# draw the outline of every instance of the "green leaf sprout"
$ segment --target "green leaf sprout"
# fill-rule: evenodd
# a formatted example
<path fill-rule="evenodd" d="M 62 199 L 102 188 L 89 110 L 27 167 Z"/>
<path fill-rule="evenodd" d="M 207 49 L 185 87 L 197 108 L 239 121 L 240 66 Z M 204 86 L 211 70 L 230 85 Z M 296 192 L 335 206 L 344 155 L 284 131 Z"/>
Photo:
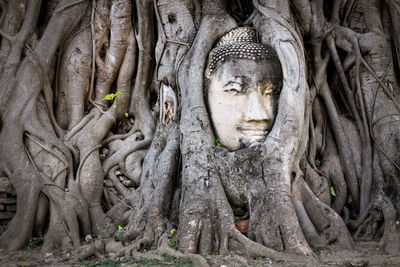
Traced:
<path fill-rule="evenodd" d="M 122 91 L 119 90 L 115 93 L 111 93 L 106 95 L 103 99 L 104 100 L 113 100 L 116 96 L 120 95 L 123 99 L 124 95 L 122 92 Z"/>
<path fill-rule="evenodd" d="M 217 137 L 215 140 L 215 142 L 218 147 L 222 146 L 222 145 Z"/>
<path fill-rule="evenodd" d="M 177 230 L 173 228 L 172 230 L 171 228 L 170 234 L 167 236 L 170 238 L 174 238 L 176 236 Z"/>
<path fill-rule="evenodd" d="M 330 192 L 332 196 L 336 197 L 336 194 L 333 186 L 330 187 Z"/>

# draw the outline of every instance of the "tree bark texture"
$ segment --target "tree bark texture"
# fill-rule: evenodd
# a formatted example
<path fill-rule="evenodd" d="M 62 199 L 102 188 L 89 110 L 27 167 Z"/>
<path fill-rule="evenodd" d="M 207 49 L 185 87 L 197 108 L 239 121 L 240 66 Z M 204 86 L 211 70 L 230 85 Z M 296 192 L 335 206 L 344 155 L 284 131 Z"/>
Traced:
<path fill-rule="evenodd" d="M 157 246 L 156 252 L 188 257 L 201 266 L 207 264 L 197 253 L 232 252 L 253 256 L 266 256 L 276 260 L 315 260 L 313 249 L 334 245 L 341 248 L 351 249 L 361 242 L 371 242 L 384 251 L 398 254 L 400 247 L 399 225 L 400 199 L 400 85 L 400 1 L 348 0 L 333 1 L 311 0 L 216 0 L 67 0 L 33 1 L 0 1 L 0 166 L 15 187 L 18 201 L 16 214 L 0 237 L 0 246 L 12 250 L 23 248 L 32 236 L 44 235 L 43 251 L 61 248 L 80 248 L 89 234 L 98 238 L 90 251 L 103 251 L 132 256 L 146 248 Z M 236 151 L 230 151 L 217 143 L 204 95 L 204 73 L 209 52 L 222 35 L 240 25 L 257 29 L 259 41 L 274 48 L 282 67 L 283 81 L 277 116 L 272 129 L 264 141 Z M 178 252 L 169 246 L 172 241 L 180 243 Z"/>

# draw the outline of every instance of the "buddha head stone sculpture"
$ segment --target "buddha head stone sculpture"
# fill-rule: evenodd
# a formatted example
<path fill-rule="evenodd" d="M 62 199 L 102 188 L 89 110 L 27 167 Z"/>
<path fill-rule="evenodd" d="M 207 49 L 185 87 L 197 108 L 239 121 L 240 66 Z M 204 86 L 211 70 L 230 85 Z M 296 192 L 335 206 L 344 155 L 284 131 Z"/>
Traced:
<path fill-rule="evenodd" d="M 240 27 L 229 32 L 221 38 L 209 55 L 206 76 L 208 80 L 207 100 L 213 126 L 221 144 L 231 150 L 247 147 L 251 143 L 263 141 L 266 136 L 272 128 L 277 111 L 279 94 L 282 84 L 282 71 L 280 63 L 273 49 L 258 42 L 255 30 L 247 27 Z"/>

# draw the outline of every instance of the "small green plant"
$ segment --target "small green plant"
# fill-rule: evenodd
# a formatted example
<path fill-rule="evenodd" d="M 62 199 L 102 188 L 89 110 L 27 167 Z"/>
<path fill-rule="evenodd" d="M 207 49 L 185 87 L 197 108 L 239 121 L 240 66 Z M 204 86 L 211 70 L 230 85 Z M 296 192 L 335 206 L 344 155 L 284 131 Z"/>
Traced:
<path fill-rule="evenodd" d="M 124 114 L 127 119 L 129 115 L 129 113 L 125 112 Z"/>
<path fill-rule="evenodd" d="M 121 225 L 122 225 L 121 223 L 120 225 L 115 225 L 118 227 L 118 231 L 116 232 L 114 236 L 114 240 L 118 242 L 123 240 L 124 236 L 126 235 L 126 231 L 124 227 L 120 226 Z"/>
<path fill-rule="evenodd" d="M 179 241 L 177 239 L 173 238 L 174 239 L 170 239 L 169 242 L 169 247 L 174 248 L 172 249 L 178 250 L 179 248 Z"/>
<path fill-rule="evenodd" d="M 113 237 L 115 231 L 116 230 L 112 228 L 114 227 L 107 226 L 105 230 L 97 236 L 99 236 L 99 238 L 104 239 Z"/>
<path fill-rule="evenodd" d="M 33 237 L 29 240 L 28 245 L 28 249 L 33 249 L 39 246 L 43 243 L 43 237 L 41 236 L 37 237 Z"/>
<path fill-rule="evenodd" d="M 116 96 L 121 95 L 121 97 L 124 97 L 124 93 L 123 95 L 122 91 L 119 90 L 115 93 L 111 93 L 106 95 L 103 99 L 104 100 L 113 100 Z"/>
<path fill-rule="evenodd" d="M 192 262 L 190 260 L 186 259 L 178 258 L 174 256 L 169 255 L 165 253 L 161 255 L 164 257 L 165 262 L 172 263 L 174 263 L 174 266 L 180 266 L 187 265 L 192 266 L 191 264 Z"/>
<path fill-rule="evenodd" d="M 330 192 L 332 196 L 336 197 L 336 194 L 333 186 L 330 187 Z"/>
<path fill-rule="evenodd" d="M 142 257 L 135 259 L 136 258 L 131 258 L 111 259 L 109 258 L 97 260 L 78 260 L 78 264 L 90 267 L 100 266 L 115 267 L 119 266 L 123 264 L 131 266 L 150 266 L 155 265 L 162 266 L 166 265 L 173 266 L 193 266 L 191 261 L 187 259 L 178 258 L 167 254 L 162 254 L 164 259 L 146 258 Z"/>
<path fill-rule="evenodd" d="M 103 259 L 92 262 L 85 260 L 78 260 L 78 263 L 82 265 L 84 265 L 88 267 L 103 266 L 112 267 L 116 267 L 120 265 L 120 262 L 114 260 L 108 259 Z"/>
<path fill-rule="evenodd" d="M 215 140 L 216 145 L 219 147 L 223 146 L 222 145 L 217 137 Z"/>
<path fill-rule="evenodd" d="M 115 222 L 114 225 L 119 228 L 123 228 L 124 227 L 121 223 L 117 222 Z"/>
<path fill-rule="evenodd" d="M 124 97 L 124 93 L 123 95 L 122 91 L 119 90 L 115 93 L 111 93 L 106 95 L 103 99 L 104 100 L 108 100 L 110 101 L 115 99 L 113 98 L 115 98 L 119 95 L 120 95 L 122 99 Z M 117 106 L 117 99 L 116 101 L 113 105 L 114 108 L 118 107 Z"/>
<path fill-rule="evenodd" d="M 320 167 L 321 166 L 321 162 L 319 160 L 315 160 L 314 163 L 316 167 Z"/>
<path fill-rule="evenodd" d="M 177 230 L 173 228 L 172 230 L 171 228 L 170 234 L 167 236 L 170 238 L 174 238 L 176 236 Z"/>
<path fill-rule="evenodd" d="M 165 253 L 163 253 L 162 256 L 163 256 L 165 261 L 168 262 L 174 262 L 177 258 L 173 256 L 169 255 Z"/>

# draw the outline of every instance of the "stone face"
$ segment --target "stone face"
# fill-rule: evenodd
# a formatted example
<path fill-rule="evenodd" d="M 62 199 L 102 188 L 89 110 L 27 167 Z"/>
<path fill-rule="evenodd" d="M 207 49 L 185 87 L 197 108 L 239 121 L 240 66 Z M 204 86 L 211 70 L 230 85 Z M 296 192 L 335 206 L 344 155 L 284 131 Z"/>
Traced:
<path fill-rule="evenodd" d="M 222 145 L 232 150 L 246 147 L 255 142 L 260 142 L 264 140 L 266 136 L 272 128 L 277 112 L 281 82 L 279 65 L 275 66 L 272 62 L 265 60 L 259 62 L 247 59 L 232 59 L 222 64 L 210 78 L 210 84 L 208 90 L 208 104 L 212 122 L 218 138 Z"/>
<path fill-rule="evenodd" d="M 272 129 L 277 113 L 278 102 L 283 79 L 281 64 L 273 48 L 259 42 L 255 29 L 248 27 L 238 27 L 225 34 L 218 42 L 209 54 L 205 78 L 209 80 L 206 84 L 207 98 L 211 120 L 218 138 L 217 145 L 222 145 L 231 150 L 235 150 L 246 147 L 255 142 L 262 142 Z"/>

